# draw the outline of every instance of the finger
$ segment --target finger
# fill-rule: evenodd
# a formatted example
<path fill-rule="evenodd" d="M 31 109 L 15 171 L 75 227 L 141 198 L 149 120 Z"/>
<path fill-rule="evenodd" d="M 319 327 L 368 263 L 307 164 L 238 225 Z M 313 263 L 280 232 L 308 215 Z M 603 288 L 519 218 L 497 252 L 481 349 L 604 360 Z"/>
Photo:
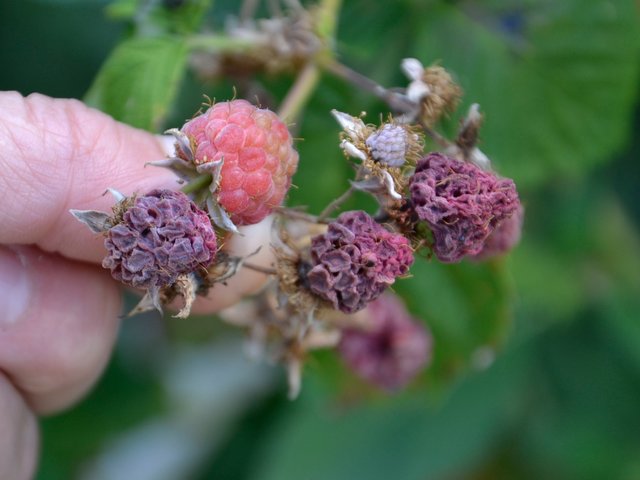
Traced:
<path fill-rule="evenodd" d="M 176 187 L 175 176 L 167 170 L 153 167 L 144 167 L 145 163 L 163 158 L 165 154 L 158 138 L 152 134 L 118 123 L 110 117 L 75 100 L 58 100 L 35 94 L 25 98 L 15 92 L 0 92 L 0 222 L 0 243 L 35 244 L 45 251 L 56 252 L 70 258 L 86 261 L 99 262 L 104 255 L 103 238 L 89 231 L 69 214 L 69 208 L 110 211 L 114 199 L 102 195 L 109 186 L 129 195 L 134 192 L 143 192 L 160 187 Z"/>
<path fill-rule="evenodd" d="M 215 284 L 206 298 L 199 297 L 192 311 L 196 313 L 204 313 L 218 311 L 236 303 L 245 295 L 254 293 L 260 289 L 270 276 L 243 266 L 239 272 L 224 283 Z M 240 235 L 233 235 L 224 246 L 225 250 L 232 256 L 247 257 L 247 261 L 260 267 L 273 268 L 274 259 L 272 250 L 269 245 L 273 219 L 271 215 L 257 224 L 250 226 L 239 227 Z"/>
<path fill-rule="evenodd" d="M 0 478 L 4 480 L 26 480 L 32 478 L 35 472 L 36 459 L 38 448 L 38 434 L 36 420 L 19 394 L 4 375 L 0 374 Z"/>
<path fill-rule="evenodd" d="M 0 368 L 24 396 L 33 410 L 40 413 L 56 411 L 69 405 L 80 397 L 89 389 L 105 366 L 115 340 L 121 303 L 118 288 L 105 272 L 87 265 L 44 254 L 33 248 L 21 247 L 14 249 L 0 247 L 0 304 L 4 307 L 0 312 Z"/>

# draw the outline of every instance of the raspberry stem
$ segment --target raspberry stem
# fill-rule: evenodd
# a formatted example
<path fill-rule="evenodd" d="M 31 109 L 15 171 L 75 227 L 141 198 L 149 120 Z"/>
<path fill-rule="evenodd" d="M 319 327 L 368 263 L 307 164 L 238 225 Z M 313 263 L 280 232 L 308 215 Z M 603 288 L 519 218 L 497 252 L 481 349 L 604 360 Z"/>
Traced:
<path fill-rule="evenodd" d="M 242 53 L 250 50 L 256 47 L 257 43 L 255 40 L 241 39 L 236 38 L 226 35 L 202 34 L 190 36 L 187 40 L 188 47 L 192 50 L 200 50 L 209 51 L 217 53 L 222 52 L 228 52 L 226 53 L 237 52 Z"/>
<path fill-rule="evenodd" d="M 186 194 L 190 194 L 196 192 L 201 189 L 204 188 L 210 184 L 212 180 L 211 174 L 202 174 L 186 184 L 185 186 L 181 188 L 181 191 Z"/>
<path fill-rule="evenodd" d="M 338 208 L 346 201 L 351 197 L 355 190 L 352 184 L 344 193 L 337 198 L 332 201 L 319 215 L 317 219 L 318 222 L 321 222 L 328 217 Z"/>
<path fill-rule="evenodd" d="M 286 121 L 293 121 L 299 114 L 315 89 L 320 78 L 319 69 L 315 62 L 309 62 L 304 68 L 299 75 L 283 101 L 278 112 L 279 117 Z"/>
<path fill-rule="evenodd" d="M 276 270 L 272 268 L 264 267 L 247 262 L 242 262 L 242 266 L 254 271 L 262 273 L 268 275 L 277 275 L 277 271 Z"/>
<path fill-rule="evenodd" d="M 323 69 L 337 77 L 342 79 L 355 86 L 371 93 L 387 103 L 391 109 L 404 113 L 411 112 L 415 107 L 413 103 L 405 97 L 398 93 L 386 88 L 362 74 L 343 64 L 332 58 L 323 59 L 320 64 Z M 421 121 L 420 125 L 426 134 L 429 136 L 443 148 L 451 147 L 453 143 Z"/>

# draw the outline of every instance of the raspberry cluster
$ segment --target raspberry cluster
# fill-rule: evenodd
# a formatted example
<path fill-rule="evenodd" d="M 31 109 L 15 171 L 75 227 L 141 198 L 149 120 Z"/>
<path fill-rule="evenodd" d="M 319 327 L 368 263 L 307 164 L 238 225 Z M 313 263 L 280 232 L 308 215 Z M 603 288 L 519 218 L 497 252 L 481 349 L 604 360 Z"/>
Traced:
<path fill-rule="evenodd" d="M 184 185 L 183 192 L 157 190 L 127 198 L 113 190 L 118 201 L 111 214 L 94 211 L 71 212 L 95 232 L 104 233 L 107 253 L 102 264 L 118 282 L 148 290 L 136 311 L 158 308 L 181 295 L 186 304 L 177 316 L 187 316 L 197 295 L 205 295 L 215 283 L 223 282 L 245 267 L 271 276 L 271 280 L 253 302 L 253 309 L 241 311 L 234 322 L 245 327 L 261 351 L 270 351 L 287 364 L 291 397 L 299 392 L 301 367 L 308 349 L 336 346 L 348 366 L 360 377 L 387 390 L 396 390 L 408 384 L 431 359 L 432 339 L 424 325 L 411 317 L 399 299 L 385 292 L 400 278 L 408 274 L 417 252 L 449 264 L 467 258 L 477 262 L 509 251 L 519 241 L 524 212 L 514 182 L 493 173 L 489 159 L 476 146 L 481 119 L 477 104 L 471 108 L 454 143 L 436 136 L 446 152 L 424 153 L 425 137 L 443 113 L 454 108 L 461 91 L 442 67 L 425 68 L 416 59 L 407 59 L 402 65 L 411 81 L 406 89 L 388 90 L 383 97 L 402 115 L 390 116 L 378 126 L 364 123 L 362 115 L 355 117 L 335 110 L 331 112 L 341 126 L 340 147 L 356 172 L 350 188 L 317 216 L 282 206 L 299 161 L 290 131 L 275 113 L 239 99 L 215 104 L 170 133 L 175 136 L 175 154 L 154 164 L 172 169 Z M 273 268 L 252 265 L 248 257 L 236 257 L 216 250 L 220 242 L 215 235 L 243 234 L 237 227 L 259 223 L 272 213 L 277 218 L 270 241 L 262 246 L 273 250 Z M 356 209 L 330 218 L 352 191 L 362 191 L 374 196 L 378 207 L 374 216 Z"/>

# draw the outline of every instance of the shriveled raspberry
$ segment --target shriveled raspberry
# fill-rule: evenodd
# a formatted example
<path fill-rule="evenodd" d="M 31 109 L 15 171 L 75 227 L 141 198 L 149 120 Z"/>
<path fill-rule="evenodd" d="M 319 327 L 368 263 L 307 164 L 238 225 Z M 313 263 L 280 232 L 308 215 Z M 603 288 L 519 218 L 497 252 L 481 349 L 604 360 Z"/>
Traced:
<path fill-rule="evenodd" d="M 160 288 L 172 285 L 179 275 L 193 272 L 199 267 L 206 267 L 213 262 L 216 252 L 216 237 L 208 215 L 197 207 L 184 193 L 167 190 L 153 190 L 147 194 L 135 198 L 132 205 L 122 214 L 122 220 L 106 232 L 105 246 L 109 252 L 103 261 L 103 267 L 111 270 L 111 274 L 116 280 L 131 286 L 141 288 Z"/>
<path fill-rule="evenodd" d="M 509 179 L 499 178 L 489 172 L 484 171 L 472 163 L 460 161 L 439 153 L 432 153 L 419 161 L 414 174 L 410 181 L 410 189 L 413 208 L 419 218 L 427 223 L 433 234 L 435 243 L 433 250 L 438 259 L 447 263 L 460 261 L 464 255 L 476 255 L 482 248 L 487 238 L 499 223 L 513 215 L 521 207 L 514 182 Z"/>
<path fill-rule="evenodd" d="M 431 360 L 432 346 L 432 338 L 422 323 L 412 318 L 401 300 L 395 295 L 387 293 L 370 303 L 363 313 L 367 316 L 362 328 L 350 328 L 343 330 L 338 349 L 344 362 L 360 377 L 386 390 L 397 390 L 407 385 L 425 366 Z"/>
<path fill-rule="evenodd" d="M 186 123 L 182 129 L 192 144 L 197 165 L 224 159 L 219 185 L 216 192 L 218 202 L 236 225 L 248 225 L 257 223 L 264 218 L 281 203 L 291 184 L 291 178 L 297 169 L 298 153 L 294 150 L 291 136 L 285 124 L 270 110 L 257 108 L 245 100 L 234 100 L 215 104 L 205 112 Z"/>
<path fill-rule="evenodd" d="M 509 252 L 512 248 L 516 246 L 520 240 L 524 218 L 524 209 L 521 205 L 511 217 L 507 218 L 500 222 L 484 243 L 482 250 L 476 255 L 471 259 L 480 261 Z"/>
<path fill-rule="evenodd" d="M 326 233 L 313 238 L 311 252 L 313 268 L 306 274 L 310 290 L 320 297 L 332 303 L 335 308 L 347 313 L 353 313 L 363 308 L 371 301 L 378 297 L 399 276 L 406 274 L 413 261 L 413 252 L 407 239 L 402 235 L 389 232 L 366 213 L 362 211 L 351 211 L 342 214 L 328 226 Z"/>

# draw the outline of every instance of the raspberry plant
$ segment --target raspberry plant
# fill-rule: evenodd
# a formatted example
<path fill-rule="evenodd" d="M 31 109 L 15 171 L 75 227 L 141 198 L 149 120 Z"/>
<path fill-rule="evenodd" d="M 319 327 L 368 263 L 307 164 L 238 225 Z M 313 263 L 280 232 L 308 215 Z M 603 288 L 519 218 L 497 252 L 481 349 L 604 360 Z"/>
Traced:
<path fill-rule="evenodd" d="M 425 66 L 416 58 L 397 59 L 407 80 L 388 89 L 337 60 L 334 37 L 340 1 L 323 0 L 306 8 L 296 1 L 287 2 L 284 11 L 271 11 L 271 17 L 256 19 L 255 2 L 245 2 L 236 20 L 216 34 L 199 30 L 207 2 L 193 3 L 184 13 L 171 36 L 132 39 L 137 48 L 117 50 L 89 94 L 89 99 L 103 108 L 110 93 L 109 82 L 132 58 L 156 49 L 167 55 L 167 64 L 146 112 L 140 112 L 136 92 L 111 106 L 111 111 L 124 107 L 144 116 L 144 122 L 132 122 L 153 130 L 160 125 L 178 89 L 179 79 L 187 66 L 204 81 L 229 80 L 237 89 L 230 100 L 206 102 L 202 110 L 182 125 L 174 125 L 165 132 L 174 137 L 174 153 L 153 163 L 176 173 L 176 191 L 130 192 L 128 198 L 111 185 L 116 202 L 112 213 L 75 210 L 71 212 L 95 232 L 105 233 L 105 266 L 119 282 L 148 290 L 133 313 L 161 308 L 179 296 L 185 304 L 177 316 L 187 317 L 197 295 L 216 294 L 215 286 L 246 269 L 256 270 L 270 277 L 261 292 L 221 315 L 222 320 L 242 325 L 260 352 L 287 365 L 290 397 L 299 394 L 303 366 L 310 350 L 335 346 L 356 374 L 381 388 L 393 390 L 405 387 L 438 352 L 438 332 L 432 337 L 423 321 L 416 321 L 389 289 L 401 284 L 415 262 L 423 271 L 441 263 L 493 261 L 489 270 L 457 271 L 467 282 L 504 268 L 497 258 L 515 246 L 519 238 L 524 212 L 513 181 L 500 176 L 478 146 L 482 117 L 478 104 L 472 104 L 451 138 L 443 133 L 443 122 L 456 113 L 463 91 L 445 65 Z M 353 172 L 345 191 L 318 212 L 305 205 L 283 205 L 298 166 L 323 176 L 322 160 L 306 158 L 297 151 L 296 133 L 306 105 L 315 90 L 322 88 L 321 73 L 333 76 L 351 87 L 379 99 L 385 110 L 377 125 L 365 123 L 365 112 L 345 113 L 343 105 L 332 105 L 331 113 L 342 131 L 335 131 L 336 155 L 341 150 Z M 233 257 L 218 247 L 231 235 L 243 235 L 243 226 L 272 222 L 272 238 L 260 248 L 273 250 L 273 264 L 267 268 L 252 264 L 250 257 Z M 295 79 L 281 101 L 257 80 L 263 73 L 284 75 L 295 72 Z M 374 204 L 368 211 L 343 209 L 354 194 L 372 197 Z M 501 332 L 476 339 L 479 346 L 494 348 L 501 339 Z M 437 305 L 426 288 L 420 295 Z M 413 292 L 420 289 L 420 276 L 413 280 Z M 431 367 L 447 370 L 442 362 Z"/>

